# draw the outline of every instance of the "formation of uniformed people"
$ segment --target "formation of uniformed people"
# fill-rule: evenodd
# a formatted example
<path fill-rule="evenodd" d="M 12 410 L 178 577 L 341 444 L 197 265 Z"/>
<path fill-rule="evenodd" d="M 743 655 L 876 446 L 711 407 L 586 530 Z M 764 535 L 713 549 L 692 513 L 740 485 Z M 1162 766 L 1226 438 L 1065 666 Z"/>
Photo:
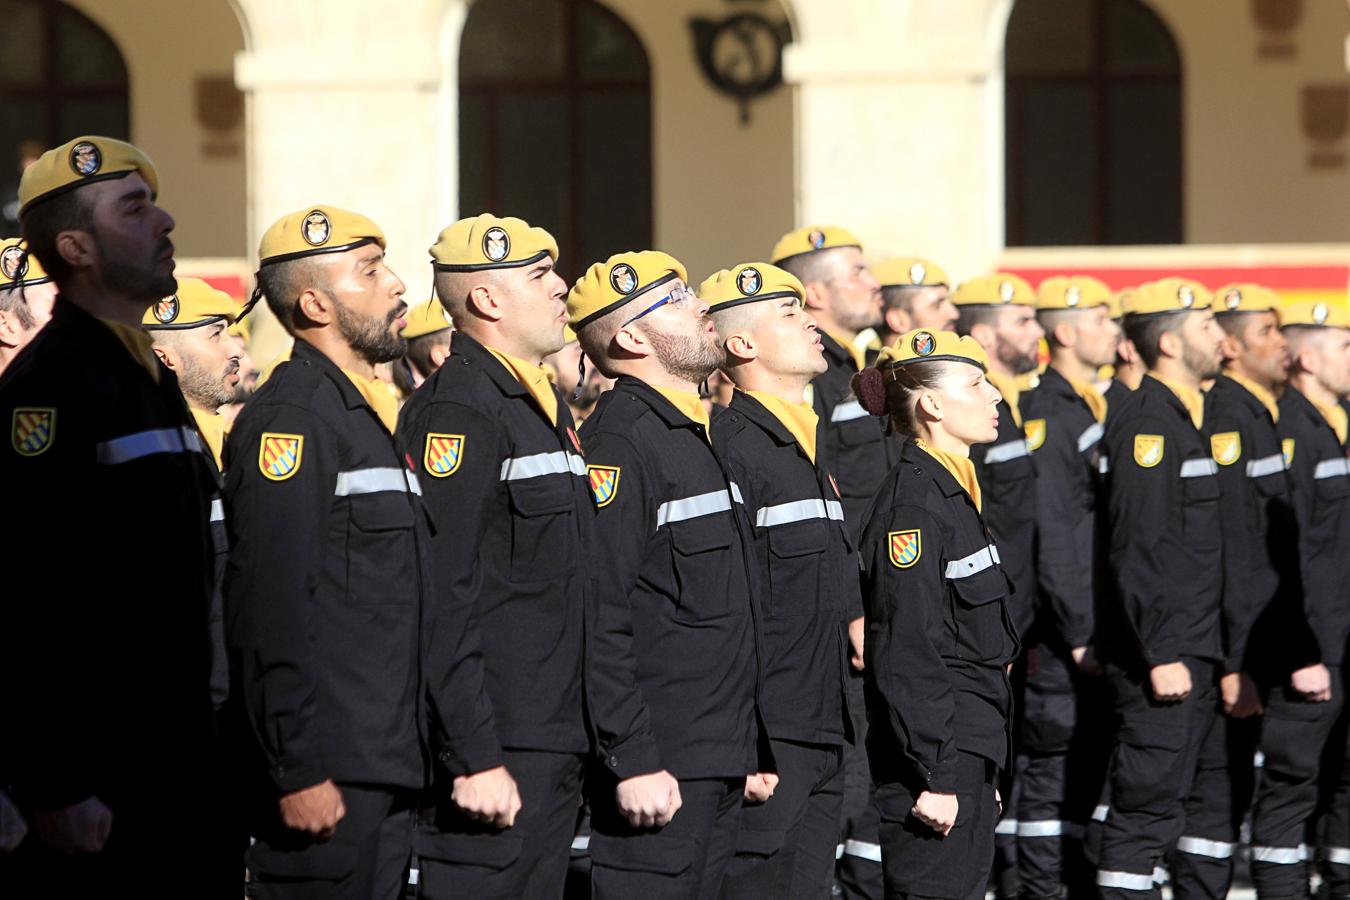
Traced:
<path fill-rule="evenodd" d="M 679 259 L 651 249 L 595 261 L 570 288 L 556 270 L 564 249 L 543 228 L 486 213 L 448 224 L 430 247 L 433 298 L 410 306 L 375 221 L 323 203 L 297 208 L 262 235 L 255 294 L 243 305 L 204 281 L 173 277 L 172 217 L 157 205 L 157 169 L 135 146 L 87 135 L 42 155 L 20 185 L 20 238 L 0 240 L 0 415 L 11 429 L 0 459 L 17 578 L 0 609 L 0 669 L 7 737 L 0 744 L 0 893 L 7 897 L 240 896 L 300 898 L 965 898 L 1144 897 L 1226 895 L 1244 852 L 1261 898 L 1350 897 L 1350 751 L 1344 658 L 1350 636 L 1350 310 L 1323 303 L 1286 304 L 1264 286 L 1161 279 L 1118 294 L 1086 275 L 1028 282 L 1003 272 L 955 283 L 934 261 L 902 258 L 867 267 L 860 238 L 839 226 L 809 226 L 784 235 L 765 261 L 735 263 L 696 284 Z M 261 299 L 295 343 L 260 382 L 240 335 Z"/>

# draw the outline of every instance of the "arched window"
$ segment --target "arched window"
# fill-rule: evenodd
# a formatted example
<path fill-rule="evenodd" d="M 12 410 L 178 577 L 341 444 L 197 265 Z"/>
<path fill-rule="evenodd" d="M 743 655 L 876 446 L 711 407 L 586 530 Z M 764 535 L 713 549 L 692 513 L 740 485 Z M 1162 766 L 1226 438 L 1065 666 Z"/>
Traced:
<path fill-rule="evenodd" d="M 621 19 L 594 0 L 475 0 L 462 35 L 459 68 L 460 213 L 467 216 L 484 211 L 520 217 L 549 230 L 560 244 L 560 272 L 572 280 L 592 263 L 620 251 L 649 248 L 652 240 L 652 195 L 650 77 L 647 56 L 635 34 Z"/>
<path fill-rule="evenodd" d="M 1182 242 L 1182 114 L 1180 57 L 1174 39 L 1158 16 L 1139 0 L 1018 0 L 1009 19 L 1006 42 L 1006 220 L 1008 245 L 1165 244 Z"/>

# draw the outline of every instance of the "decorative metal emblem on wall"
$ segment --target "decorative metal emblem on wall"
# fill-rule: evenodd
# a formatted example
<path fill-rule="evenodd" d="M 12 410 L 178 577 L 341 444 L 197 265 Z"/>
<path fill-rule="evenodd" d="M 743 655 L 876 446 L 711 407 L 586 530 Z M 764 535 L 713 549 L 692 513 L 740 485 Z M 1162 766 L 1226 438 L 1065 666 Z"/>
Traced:
<path fill-rule="evenodd" d="M 1302 121 L 1303 131 L 1311 145 L 1307 164 L 1313 169 L 1340 169 L 1346 166 L 1347 138 L 1350 134 L 1350 86 L 1339 84 L 1327 85 L 1308 85 L 1303 88 L 1302 101 Z"/>
<path fill-rule="evenodd" d="M 1251 0 L 1251 16 L 1260 33 L 1257 51 L 1259 58 L 1270 60 L 1288 60 L 1297 56 L 1296 31 L 1304 15 L 1304 0 Z"/>
<path fill-rule="evenodd" d="M 695 18 L 690 21 L 697 59 L 703 74 L 717 90 L 735 99 L 739 106 L 741 124 L 748 124 L 750 117 L 749 102 L 772 91 L 782 83 L 782 51 L 792 38 L 790 23 L 785 18 L 775 21 L 757 12 L 734 12 L 720 20 Z"/>

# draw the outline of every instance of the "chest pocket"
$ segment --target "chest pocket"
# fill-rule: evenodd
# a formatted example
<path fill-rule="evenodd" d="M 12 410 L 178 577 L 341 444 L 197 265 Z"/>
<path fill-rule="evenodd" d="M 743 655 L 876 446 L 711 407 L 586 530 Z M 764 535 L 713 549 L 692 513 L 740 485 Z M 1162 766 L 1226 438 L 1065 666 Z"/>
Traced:
<path fill-rule="evenodd" d="M 732 611 L 727 592 L 731 591 L 733 541 L 731 512 L 720 512 L 668 525 L 677 595 L 676 620 L 687 623 L 698 623 L 727 615 Z"/>
<path fill-rule="evenodd" d="M 1215 550 L 1219 548 L 1221 524 L 1218 513 L 1218 501 L 1220 489 L 1217 477 L 1210 475 L 1181 478 L 1182 519 L 1183 535 L 1188 546 L 1200 550 Z"/>
<path fill-rule="evenodd" d="M 409 581 L 406 573 L 415 572 L 417 564 L 413 535 L 414 511 L 406 494 L 389 491 L 355 495 L 349 498 L 351 525 L 347 558 L 348 598 L 357 605 L 397 605 L 414 603 L 418 599 L 410 592 L 397 590 L 395 585 Z"/>
<path fill-rule="evenodd" d="M 987 446 L 980 468 L 979 480 L 982 488 L 986 493 L 990 505 L 1009 500 L 1020 492 L 1029 492 L 1034 488 L 1030 481 L 1035 474 L 1034 463 L 1024 441 L 1015 439 Z"/>
<path fill-rule="evenodd" d="M 777 526 L 768 529 L 770 595 L 768 599 L 768 614 L 780 617 L 811 615 L 815 612 L 820 599 L 834 593 L 824 582 L 826 553 L 829 543 L 829 530 L 834 524 L 825 519 L 815 519 Z"/>
<path fill-rule="evenodd" d="M 555 580 L 560 571 L 569 571 L 577 564 L 572 554 L 559 551 L 571 544 L 563 530 L 574 527 L 572 518 L 575 507 L 576 486 L 573 482 L 575 476 L 549 475 L 541 477 L 507 482 L 511 512 L 510 581 L 521 583 Z"/>
<path fill-rule="evenodd" d="M 973 575 L 948 580 L 954 600 L 952 608 L 952 623 L 956 639 L 956 655 L 960 658 L 983 663 L 1003 664 L 1011 652 L 1012 644 L 1005 622 L 1004 601 L 1011 591 L 1008 579 L 1000 568 L 994 566 Z"/>

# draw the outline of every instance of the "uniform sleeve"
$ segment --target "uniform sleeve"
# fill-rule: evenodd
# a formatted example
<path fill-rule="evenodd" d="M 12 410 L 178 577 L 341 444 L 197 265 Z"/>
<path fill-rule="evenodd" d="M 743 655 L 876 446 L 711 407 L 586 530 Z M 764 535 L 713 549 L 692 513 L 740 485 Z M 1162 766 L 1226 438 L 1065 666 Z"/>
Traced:
<path fill-rule="evenodd" d="M 497 423 L 476 410 L 457 403 L 431 403 L 420 414 L 400 420 L 397 438 L 401 452 L 418 463 L 424 502 L 432 515 L 436 530 L 431 542 L 432 593 L 426 675 L 434 721 L 437 755 L 452 775 L 472 774 L 501 765 L 502 756 L 491 705 L 485 689 L 479 618 L 483 565 L 492 563 L 478 558 L 499 485 L 500 455 Z M 439 477 L 425 465 L 428 434 L 461 436 L 457 468 L 447 475 Z"/>
<path fill-rule="evenodd" d="M 1291 624 L 1297 641 L 1290 658 L 1307 665 L 1320 662 L 1326 665 L 1338 665 L 1342 661 L 1346 641 L 1345 620 L 1344 547 L 1337 546 L 1337 538 L 1344 532 L 1339 524 L 1342 516 L 1350 513 L 1339 508 L 1330 516 L 1320 514 L 1316 473 L 1318 443 L 1311 434 L 1296 434 L 1285 439 L 1294 441 L 1289 472 L 1298 532 L 1298 554 L 1303 598 L 1302 607 Z M 1345 507 L 1345 499 L 1323 503 Z"/>
<path fill-rule="evenodd" d="M 935 518 L 920 507 L 902 506 L 895 511 L 886 528 L 869 528 L 864 536 L 864 554 L 869 572 L 868 627 L 865 645 L 866 667 L 883 701 L 889 725 L 918 776 L 931 791 L 956 793 L 955 689 L 937 646 L 944 628 L 948 598 L 943 562 L 942 531 Z M 919 543 L 917 558 L 903 568 L 893 558 L 892 533 L 917 530 Z"/>
<path fill-rule="evenodd" d="M 1255 619 L 1267 598 L 1258 595 L 1260 581 L 1248 577 L 1248 571 L 1253 564 L 1261 564 L 1267 557 L 1267 551 L 1253 536 L 1264 538 L 1258 505 L 1249 499 L 1253 488 L 1246 470 L 1253 443 L 1250 434 L 1242 434 L 1231 417 L 1214 417 L 1211 433 L 1217 435 L 1235 433 L 1240 435 L 1240 454 L 1226 464 L 1216 457 L 1220 516 L 1224 534 L 1223 563 L 1224 573 L 1221 606 L 1224 635 L 1225 672 L 1243 671 L 1247 645 Z"/>
<path fill-rule="evenodd" d="M 232 661 L 237 667 L 242 703 L 257 743 L 265 755 L 272 782 L 282 795 L 313 786 L 329 778 L 324 748 L 318 744 L 315 661 L 310 647 L 315 593 L 323 569 L 329 515 L 334 499 L 339 459 L 337 440 L 331 429 L 308 411 L 290 405 L 260 408 L 245 427 L 231 434 L 226 445 L 226 519 L 231 546 L 224 587 L 226 634 Z M 279 481 L 266 476 L 260 447 L 267 433 L 301 439 L 294 468 Z"/>
<path fill-rule="evenodd" d="M 595 538 L 591 561 L 593 606 L 587 672 L 589 706 L 600 760 L 619 780 L 663 770 L 646 703 L 637 678 L 637 662 L 633 650 L 633 614 L 630 598 L 636 586 L 655 520 L 640 456 L 627 439 L 603 432 L 586 436 L 587 465 L 618 469 L 614 491 L 604 506 L 597 506 L 593 533 Z"/>
<path fill-rule="evenodd" d="M 1092 640 L 1094 591 L 1092 558 L 1094 525 L 1092 507 L 1081 495 L 1081 491 L 1093 489 L 1091 482 L 1084 479 L 1085 460 L 1078 449 L 1078 435 L 1070 434 L 1057 419 L 1046 419 L 1044 443 L 1035 451 L 1036 468 L 1037 572 L 1041 590 L 1048 600 L 1053 627 L 1068 648 L 1083 647 Z"/>

